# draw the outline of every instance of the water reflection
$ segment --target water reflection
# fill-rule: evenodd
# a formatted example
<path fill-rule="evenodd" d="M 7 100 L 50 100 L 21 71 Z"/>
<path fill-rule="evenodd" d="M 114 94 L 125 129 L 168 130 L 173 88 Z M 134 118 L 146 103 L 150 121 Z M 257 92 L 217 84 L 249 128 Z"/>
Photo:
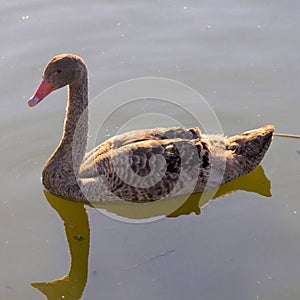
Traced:
<path fill-rule="evenodd" d="M 45 191 L 45 196 L 50 204 L 58 213 L 64 222 L 66 236 L 68 243 L 71 260 L 70 261 L 70 268 L 68 274 L 61 278 L 48 282 L 35 282 L 31 285 L 39 290 L 50 300 L 64 299 L 75 300 L 80 299 L 84 290 L 87 281 L 90 232 L 88 217 L 84 204 L 65 200 L 49 193 Z M 242 190 L 259 194 L 266 197 L 272 196 L 270 191 L 271 185 L 269 179 L 265 176 L 263 168 L 260 166 L 251 173 L 239 178 L 220 187 L 218 191 L 205 193 L 193 194 L 177 209 L 166 217 L 173 218 L 183 215 L 187 215 L 193 212 L 198 215 L 201 213 L 201 207 L 205 206 L 212 199 L 216 199 L 238 190 Z M 123 217 L 131 218 L 132 213 L 128 214 L 129 209 L 124 209 L 125 206 L 112 205 L 108 205 L 107 209 L 116 214 L 121 212 Z M 136 208 L 135 217 L 140 218 L 145 216 L 144 210 L 139 214 Z M 136 204 L 135 208 L 139 206 L 145 207 L 145 205 L 140 205 Z M 213 198 L 209 196 L 214 194 Z M 165 203 L 162 204 L 164 209 Z M 155 207 L 159 209 L 159 205 Z M 161 208 L 160 212 L 164 211 Z M 156 211 L 155 215 L 159 214 Z"/>
<path fill-rule="evenodd" d="M 87 279 L 88 267 L 89 244 L 90 240 L 90 231 L 87 212 L 86 211 L 83 203 L 74 202 L 63 200 L 48 193 L 45 193 L 48 201 L 53 208 L 57 211 L 64 223 L 65 231 L 70 253 L 70 268 L 68 274 L 58 279 L 48 282 L 36 282 L 32 283 L 32 286 L 40 290 L 49 300 L 66 299 L 75 300 L 80 299 L 86 284 Z"/>
<path fill-rule="evenodd" d="M 237 190 L 242 190 L 259 194 L 267 197 L 271 196 L 270 189 L 270 182 L 265 176 L 263 168 L 259 166 L 252 172 L 233 181 L 227 183 L 216 189 L 202 193 L 193 194 L 188 198 L 180 196 L 153 202 L 141 204 L 127 202 L 106 204 L 98 204 L 94 206 L 105 214 L 113 218 L 128 222 L 145 222 L 145 220 L 154 220 L 163 216 L 172 217 L 177 217 L 181 215 L 187 215 L 193 212 L 198 215 L 201 213 L 201 208 L 207 204 L 209 200 L 219 198 L 224 196 L 227 194 Z"/>

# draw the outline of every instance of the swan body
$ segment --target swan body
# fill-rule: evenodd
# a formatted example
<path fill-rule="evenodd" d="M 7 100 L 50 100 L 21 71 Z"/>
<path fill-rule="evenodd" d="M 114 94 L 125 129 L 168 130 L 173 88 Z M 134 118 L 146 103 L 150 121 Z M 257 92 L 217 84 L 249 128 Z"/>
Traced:
<path fill-rule="evenodd" d="M 253 171 L 263 158 L 270 145 L 274 129 L 273 125 L 266 125 L 261 128 L 230 137 L 203 134 L 198 127 L 186 129 L 180 127 L 160 128 L 133 131 L 110 138 L 86 154 L 88 130 L 88 77 L 87 68 L 84 62 L 80 57 L 70 54 L 63 54 L 53 57 L 45 68 L 42 81 L 35 94 L 27 103 L 32 108 L 51 92 L 64 86 L 68 86 L 69 94 L 63 135 L 57 148 L 47 161 L 42 172 L 42 182 L 46 189 L 55 194 L 71 200 L 86 202 L 115 201 L 137 201 L 142 202 L 153 201 L 172 196 L 206 191 Z"/>

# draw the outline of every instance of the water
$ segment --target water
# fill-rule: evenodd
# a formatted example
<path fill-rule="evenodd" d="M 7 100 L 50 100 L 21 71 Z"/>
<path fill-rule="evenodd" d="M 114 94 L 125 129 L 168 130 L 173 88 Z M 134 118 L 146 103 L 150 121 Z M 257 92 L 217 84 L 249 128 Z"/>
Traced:
<path fill-rule="evenodd" d="M 72 203 L 65 204 L 50 197 L 47 201 L 40 183 L 40 174 L 44 162 L 56 146 L 61 135 L 66 99 L 66 90 L 57 91 L 33 110 L 28 110 L 25 100 L 30 97 L 39 83 L 44 65 L 56 54 L 70 52 L 82 56 L 89 66 L 91 99 L 114 84 L 137 77 L 164 77 L 184 83 L 202 94 L 216 113 L 225 134 L 229 135 L 270 123 L 275 125 L 278 132 L 299 134 L 299 22 L 297 1 L 230 1 L 225 4 L 221 1 L 177 1 L 97 1 L 81 2 L 52 1 L 48 4 L 38 1 L 3 1 L 0 5 L 2 14 L 0 32 L 2 42 L 0 59 L 1 71 L 1 196 L 0 258 L 1 262 L 0 285 L 1 299 L 45 299 L 39 288 L 50 299 L 198 299 L 299 299 L 300 204 L 299 199 L 300 160 L 298 140 L 275 138 L 262 166 L 266 177 L 258 176 L 229 189 L 239 189 L 212 201 L 197 204 L 199 199 L 193 198 L 186 209 L 158 221 L 141 224 L 123 223 L 107 217 L 92 208 Z M 99 103 L 91 123 L 106 119 L 117 102 Z M 186 98 L 183 103 L 193 108 L 193 114 L 201 114 L 201 105 Z M 56 280 L 68 274 L 70 266 L 69 246 L 73 262 L 68 279 Z M 173 117 L 183 123 L 188 121 L 179 113 Z M 268 190 L 268 179 L 271 183 L 271 197 Z M 198 206 L 206 205 L 200 215 Z M 53 282 L 46 286 L 35 282 Z"/>

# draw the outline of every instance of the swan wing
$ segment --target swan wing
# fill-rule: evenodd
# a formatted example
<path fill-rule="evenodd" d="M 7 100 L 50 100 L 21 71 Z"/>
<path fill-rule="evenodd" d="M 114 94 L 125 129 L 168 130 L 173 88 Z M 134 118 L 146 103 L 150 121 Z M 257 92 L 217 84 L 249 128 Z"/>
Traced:
<path fill-rule="evenodd" d="M 81 166 L 80 173 L 81 177 L 95 177 L 95 167 L 94 169 L 95 161 L 100 161 L 104 155 L 104 157 L 111 153 L 111 150 L 116 149 L 122 148 L 123 146 L 135 144 L 139 142 L 145 142 L 151 140 L 161 140 L 178 139 L 191 140 L 196 139 L 200 139 L 201 135 L 201 132 L 199 128 L 194 128 L 184 129 L 180 127 L 174 127 L 164 128 L 160 127 L 160 128 L 149 129 L 143 130 L 138 130 L 132 131 L 112 137 L 99 145 L 87 153 L 86 154 Z M 148 144 L 144 144 L 144 147 L 148 147 Z"/>
<path fill-rule="evenodd" d="M 167 139 L 165 140 L 149 140 L 132 143 L 110 151 L 95 160 L 95 164 L 97 171 L 101 175 L 106 186 L 112 193 L 122 199 L 131 201 L 143 199 L 143 201 L 153 201 L 165 197 L 178 190 L 182 190 L 182 188 L 194 179 L 198 178 L 199 168 L 199 158 L 198 149 L 195 145 L 194 141 L 179 139 Z"/>

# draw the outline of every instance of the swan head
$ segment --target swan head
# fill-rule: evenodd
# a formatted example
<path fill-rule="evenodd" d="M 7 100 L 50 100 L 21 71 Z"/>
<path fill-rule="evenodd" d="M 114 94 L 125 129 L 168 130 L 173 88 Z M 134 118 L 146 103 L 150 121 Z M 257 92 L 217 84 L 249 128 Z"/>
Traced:
<path fill-rule="evenodd" d="M 58 89 L 67 85 L 73 84 L 80 83 L 83 78 L 87 76 L 87 68 L 82 58 L 76 55 L 70 54 L 62 54 L 56 56 L 51 59 L 47 65 L 44 70 L 42 81 L 39 86 L 35 93 L 28 101 L 28 106 L 33 107 L 36 105 L 44 98 L 53 91 Z"/>

